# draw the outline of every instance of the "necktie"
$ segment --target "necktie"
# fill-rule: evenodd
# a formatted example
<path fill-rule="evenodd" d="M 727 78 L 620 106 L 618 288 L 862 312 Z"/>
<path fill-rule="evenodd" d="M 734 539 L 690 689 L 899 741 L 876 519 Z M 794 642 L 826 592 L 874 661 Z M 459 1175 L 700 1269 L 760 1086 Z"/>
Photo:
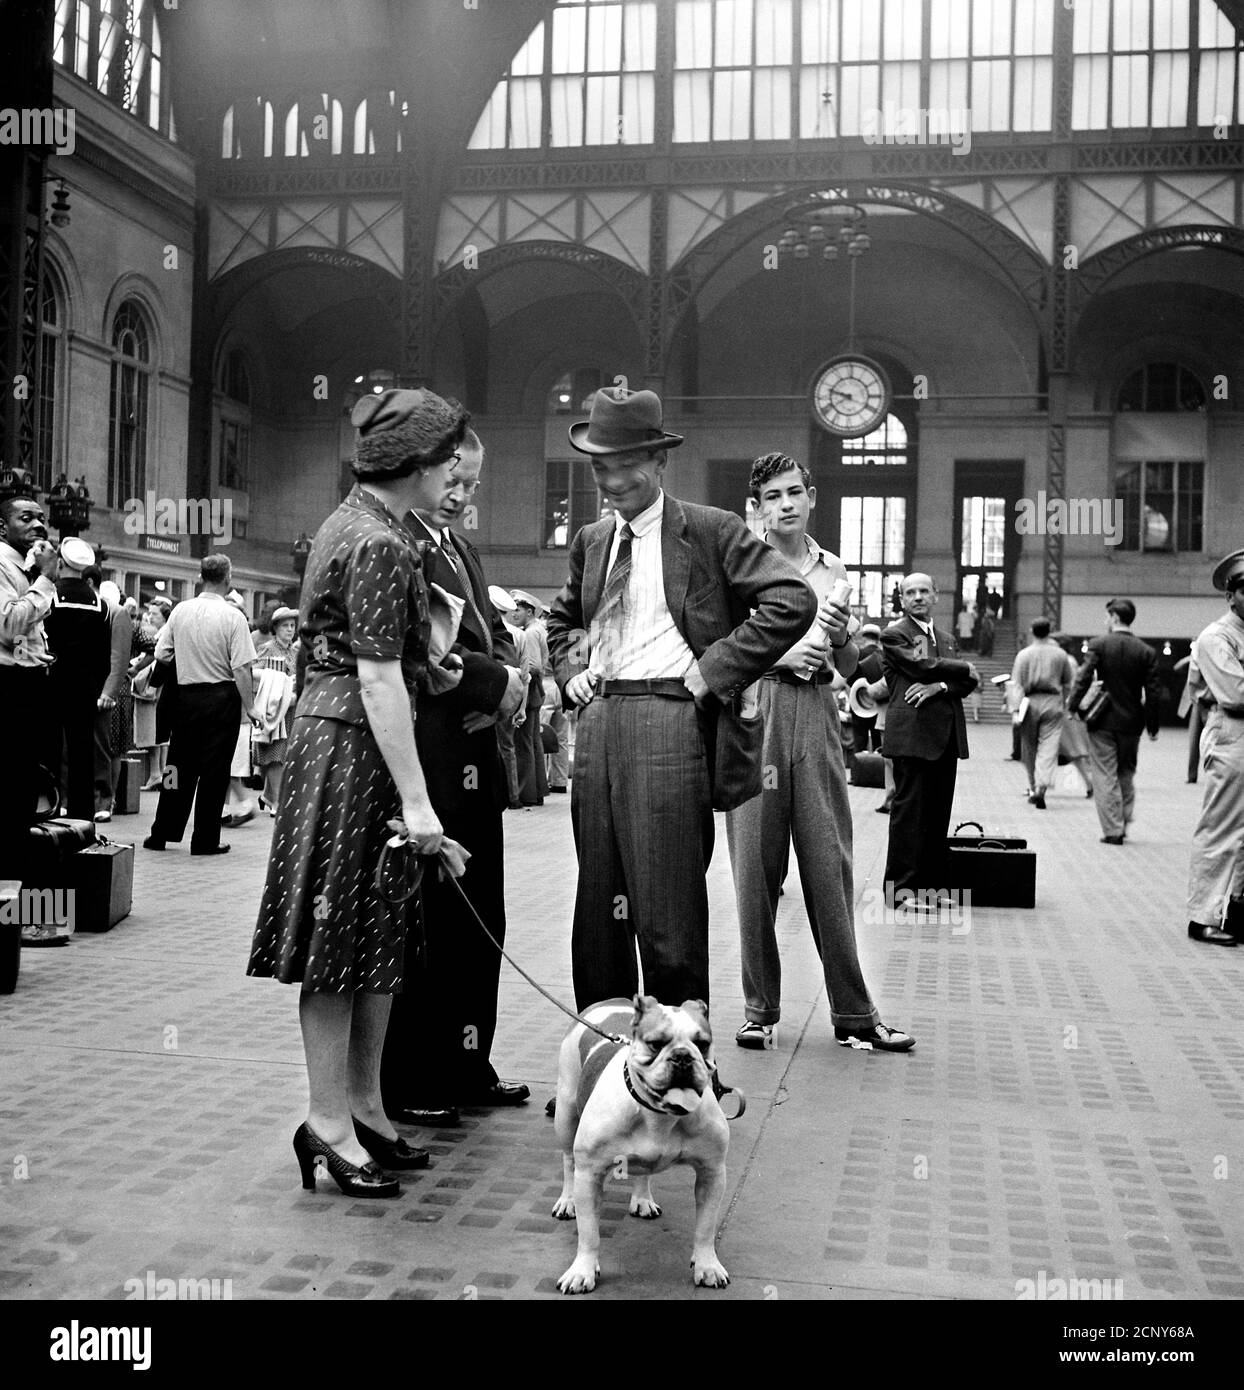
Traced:
<path fill-rule="evenodd" d="M 614 668 L 614 661 L 621 639 L 621 630 L 626 604 L 626 595 L 632 567 L 632 543 L 634 534 L 628 522 L 622 526 L 616 555 L 602 592 L 601 600 L 593 620 L 595 639 L 594 645 L 607 672 Z"/>
<path fill-rule="evenodd" d="M 442 533 L 442 550 L 459 576 L 468 604 L 482 631 L 488 656 L 492 656 L 494 652 L 492 634 L 489 625 L 484 619 L 475 601 L 470 574 L 464 562 L 460 563 L 450 532 L 447 530 Z"/>

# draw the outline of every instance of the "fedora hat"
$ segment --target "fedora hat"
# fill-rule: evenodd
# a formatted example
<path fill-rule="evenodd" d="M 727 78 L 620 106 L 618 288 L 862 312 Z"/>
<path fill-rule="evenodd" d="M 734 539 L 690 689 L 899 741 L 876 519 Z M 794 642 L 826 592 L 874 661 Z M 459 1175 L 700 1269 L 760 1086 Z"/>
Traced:
<path fill-rule="evenodd" d="M 1215 589 L 1221 592 L 1225 592 L 1228 579 L 1235 573 L 1244 572 L 1244 549 L 1240 549 L 1226 556 L 1215 568 L 1212 575 L 1212 582 Z"/>
<path fill-rule="evenodd" d="M 852 713 L 862 719 L 870 718 L 878 713 L 878 703 L 870 689 L 870 682 L 865 678 L 860 678 L 852 684 L 848 693 L 848 705 Z"/>
<path fill-rule="evenodd" d="M 569 441 L 577 451 L 592 455 L 607 455 L 639 451 L 649 452 L 679 446 L 685 437 L 664 431 L 661 400 L 652 390 L 632 392 L 619 387 L 598 390 L 593 397 L 589 419 L 569 426 Z"/>

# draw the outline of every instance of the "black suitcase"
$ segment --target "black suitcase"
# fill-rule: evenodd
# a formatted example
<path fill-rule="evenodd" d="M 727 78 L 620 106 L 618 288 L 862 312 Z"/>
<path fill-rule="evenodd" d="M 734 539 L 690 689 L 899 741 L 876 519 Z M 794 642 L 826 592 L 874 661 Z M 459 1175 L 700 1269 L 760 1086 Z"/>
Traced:
<path fill-rule="evenodd" d="M 67 869 L 72 858 L 81 851 L 95 843 L 96 836 L 94 822 L 64 818 L 52 818 L 33 825 L 29 833 L 29 859 L 23 879 L 23 886 L 42 887 L 65 887 Z"/>
<path fill-rule="evenodd" d="M 21 923 L 16 900 L 0 898 L 0 905 L 8 909 L 3 915 L 13 917 L 12 922 L 0 920 L 0 995 L 14 993 L 19 973 L 21 950 Z"/>
<path fill-rule="evenodd" d="M 81 851 L 71 862 L 69 880 L 74 892 L 72 913 L 75 929 L 90 932 L 103 932 L 109 930 L 130 913 L 132 905 L 134 858 L 134 845 L 100 842 Z"/>
<path fill-rule="evenodd" d="M 970 899 L 962 899 L 974 907 L 1002 907 L 1028 909 L 1035 908 L 1036 853 L 1028 848 L 1026 840 L 1015 837 L 961 836 L 948 836 L 950 890 L 970 894 Z"/>
<path fill-rule="evenodd" d="M 142 762 L 136 759 L 126 758 L 120 761 L 114 798 L 113 815 L 135 815 L 140 813 L 140 793 L 142 782 Z"/>
<path fill-rule="evenodd" d="M 851 771 L 851 785 L 862 787 L 881 788 L 885 786 L 884 769 L 884 759 L 880 754 L 869 752 L 859 752 L 853 756 Z"/>

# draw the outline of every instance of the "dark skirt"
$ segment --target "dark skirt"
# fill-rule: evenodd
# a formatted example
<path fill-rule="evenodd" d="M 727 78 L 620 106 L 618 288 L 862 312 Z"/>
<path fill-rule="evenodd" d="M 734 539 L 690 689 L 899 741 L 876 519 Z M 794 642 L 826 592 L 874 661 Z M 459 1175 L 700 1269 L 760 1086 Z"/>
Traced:
<path fill-rule="evenodd" d="M 370 729 L 318 716 L 295 717 L 288 745 L 282 794 L 276 817 L 265 888 L 247 974 L 301 985 L 306 992 L 393 994 L 402 988 L 406 907 L 386 903 L 375 888 L 375 871 L 384 843 L 392 835 L 385 822 L 400 815 L 400 798 Z"/>

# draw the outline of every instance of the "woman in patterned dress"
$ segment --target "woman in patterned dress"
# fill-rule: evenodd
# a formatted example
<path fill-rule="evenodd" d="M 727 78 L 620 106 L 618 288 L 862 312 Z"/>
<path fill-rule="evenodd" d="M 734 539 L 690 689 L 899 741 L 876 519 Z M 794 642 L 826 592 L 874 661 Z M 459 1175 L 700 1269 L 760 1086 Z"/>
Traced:
<path fill-rule="evenodd" d="M 411 507 L 435 509 L 462 485 L 452 473 L 468 415 L 459 407 L 426 390 L 392 390 L 360 399 L 351 417 L 359 432 L 353 469 L 359 483 L 315 535 L 302 591 L 301 638 L 305 675 L 289 738 L 284 787 L 275 823 L 268 873 L 247 973 L 301 985 L 300 1013 L 310 1092 L 308 1116 L 293 1138 L 305 1188 L 314 1188 L 315 1168 L 324 1164 L 342 1191 L 356 1196 L 395 1197 L 400 1187 L 386 1170 L 427 1166 L 427 1154 L 398 1139 L 380 1100 L 379 1065 L 392 996 L 402 985 L 405 908 L 382 897 L 374 879 L 391 820 L 401 822 L 414 849 L 429 856 L 444 848 L 457 875 L 465 867 L 462 848 L 445 836 L 430 803 L 414 740 L 414 684 L 426 668 L 429 630 L 427 594 L 415 539 L 402 520 Z"/>

